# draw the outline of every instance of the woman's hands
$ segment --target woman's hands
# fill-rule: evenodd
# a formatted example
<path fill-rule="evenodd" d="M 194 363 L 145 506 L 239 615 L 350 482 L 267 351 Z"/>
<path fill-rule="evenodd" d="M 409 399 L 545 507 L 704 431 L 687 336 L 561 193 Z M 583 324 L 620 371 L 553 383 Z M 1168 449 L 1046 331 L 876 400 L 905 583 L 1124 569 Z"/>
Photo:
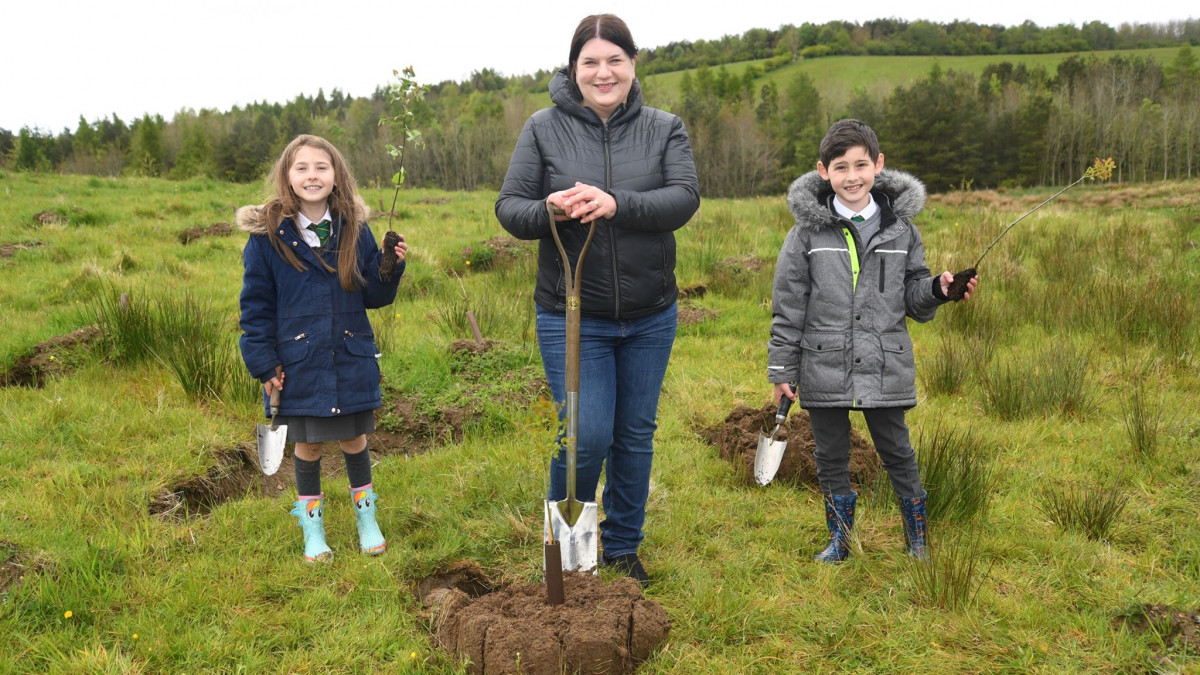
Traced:
<path fill-rule="evenodd" d="M 556 222 L 579 219 L 584 225 L 600 218 L 610 219 L 617 214 L 617 206 L 614 196 L 594 186 L 577 182 L 574 187 L 549 195 L 545 201 L 554 208 Z"/>

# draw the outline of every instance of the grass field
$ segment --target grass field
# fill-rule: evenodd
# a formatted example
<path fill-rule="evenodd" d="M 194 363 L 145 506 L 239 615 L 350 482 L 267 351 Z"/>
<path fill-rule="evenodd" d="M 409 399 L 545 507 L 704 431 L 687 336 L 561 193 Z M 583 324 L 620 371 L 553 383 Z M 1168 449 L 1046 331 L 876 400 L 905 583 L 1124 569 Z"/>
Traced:
<path fill-rule="evenodd" d="M 303 563 L 288 474 L 264 494 L 249 484 L 173 510 L 158 508 L 165 497 L 226 480 L 232 450 L 252 441 L 262 410 L 234 355 L 243 235 L 206 230 L 262 196 L 257 185 L 5 173 L 0 178 L 1 371 L 8 372 L 38 353 L 41 384 L 0 386 L 0 672 L 465 672 L 466 666 L 435 646 L 412 590 L 419 580 L 460 560 L 475 561 L 500 585 L 540 579 L 543 474 L 551 449 L 530 300 L 535 267 L 526 247 L 500 240 L 490 192 L 404 191 L 393 225 L 413 246 L 396 305 L 372 313 L 381 348 L 392 447 L 379 449 L 375 477 L 388 552 L 380 558 L 359 557 L 339 459 L 326 459 L 327 525 L 336 560 L 328 566 Z M 773 261 L 791 223 L 781 197 L 706 201 L 679 237 L 679 282 L 708 292 L 688 299 L 662 396 L 643 558 L 653 578 L 648 593 L 674 621 L 668 640 L 642 668 L 645 673 L 906 672 L 1200 672 L 1200 452 L 1198 348 L 1200 344 L 1200 181 L 1140 185 L 1081 185 L 1018 225 L 982 263 L 980 291 L 971 303 L 944 307 L 931 324 L 913 325 L 921 402 L 908 416 L 933 504 L 934 563 L 918 565 L 904 557 L 899 515 L 886 487 L 864 484 L 852 556 L 836 568 L 810 561 L 826 539 L 819 493 L 811 485 L 752 487 L 699 436 L 740 404 L 759 407 L 769 399 L 765 370 Z M 967 267 L 1005 225 L 1049 195 L 1039 192 L 953 192 L 935 197 L 918 220 L 933 270 Z M 466 309 L 493 346 L 482 355 L 450 348 L 471 336 Z M 93 324 L 105 330 L 99 339 L 38 349 L 38 345 Z M 184 245 L 179 233 L 197 226 L 207 233 Z M 387 215 L 371 219 L 377 239 L 387 228 Z M 391 193 L 367 191 L 373 207 Z"/>

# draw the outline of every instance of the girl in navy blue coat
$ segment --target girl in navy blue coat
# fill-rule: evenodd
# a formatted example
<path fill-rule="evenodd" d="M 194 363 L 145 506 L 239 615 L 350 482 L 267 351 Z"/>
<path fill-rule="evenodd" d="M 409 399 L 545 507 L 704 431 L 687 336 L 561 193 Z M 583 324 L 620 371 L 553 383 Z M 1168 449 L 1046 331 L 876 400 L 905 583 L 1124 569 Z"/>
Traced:
<path fill-rule="evenodd" d="M 264 383 L 264 407 L 275 388 L 281 392 L 277 423 L 287 425 L 288 441 L 293 443 L 297 499 L 293 512 L 303 530 L 305 560 L 328 561 L 333 558 L 324 534 L 320 462 L 323 442 L 337 440 L 342 448 L 363 554 L 380 555 L 387 547 L 376 520 L 376 506 L 366 434 L 374 431 L 374 410 L 382 405 L 378 353 L 366 311 L 393 303 L 408 247 L 402 236 L 391 251 L 380 251 L 366 222 L 366 206 L 358 196 L 355 180 L 341 154 L 326 139 L 301 134 L 287 146 L 267 177 L 273 195 L 262 207 L 242 207 L 237 215 L 238 226 L 251 234 L 243 253 L 244 277 L 240 299 L 241 353 L 250 373 Z"/>

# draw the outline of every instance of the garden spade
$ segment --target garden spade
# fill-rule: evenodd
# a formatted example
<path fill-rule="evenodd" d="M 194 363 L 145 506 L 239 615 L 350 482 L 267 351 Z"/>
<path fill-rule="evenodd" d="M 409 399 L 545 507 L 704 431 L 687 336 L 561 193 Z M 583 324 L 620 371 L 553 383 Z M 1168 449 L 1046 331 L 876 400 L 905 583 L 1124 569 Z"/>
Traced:
<path fill-rule="evenodd" d="M 280 405 L 280 392 L 279 388 L 273 388 L 269 403 L 270 409 L 270 424 L 257 423 L 257 445 L 260 467 L 265 475 L 273 475 L 280 467 L 283 457 L 287 436 L 287 425 L 276 426 L 275 419 Z M 277 368 L 277 372 L 281 371 L 281 368 Z"/>
<path fill-rule="evenodd" d="M 781 463 L 782 457 L 786 448 L 786 441 L 775 441 L 776 437 L 781 428 L 782 423 L 786 420 L 792 401 L 788 396 L 781 396 L 780 404 L 775 417 L 776 424 L 769 438 L 760 432 L 754 464 L 754 474 L 757 484 L 765 486 L 772 481 Z M 796 385 L 792 385 L 793 391 Z"/>
<path fill-rule="evenodd" d="M 596 222 L 592 222 L 586 239 L 575 262 L 574 273 L 558 232 L 552 207 L 547 205 L 553 236 L 564 265 L 566 290 L 566 331 L 564 435 L 562 440 L 566 463 L 566 499 L 556 502 L 547 500 L 546 533 L 549 539 L 559 543 L 562 571 L 593 571 L 597 569 L 598 555 L 598 505 L 594 502 L 582 502 L 576 499 L 577 447 L 580 371 L 580 325 L 581 321 L 580 292 L 582 262 L 595 234 Z"/>

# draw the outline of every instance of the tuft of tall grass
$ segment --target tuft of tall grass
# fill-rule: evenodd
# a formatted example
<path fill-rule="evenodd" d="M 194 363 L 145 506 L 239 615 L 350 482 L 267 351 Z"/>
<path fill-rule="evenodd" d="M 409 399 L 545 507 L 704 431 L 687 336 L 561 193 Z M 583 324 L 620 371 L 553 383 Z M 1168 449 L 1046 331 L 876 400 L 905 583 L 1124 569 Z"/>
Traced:
<path fill-rule="evenodd" d="M 1007 421 L 1038 415 L 1054 413 L 1081 418 L 1095 410 L 1097 396 L 1094 385 L 1088 381 L 1090 358 L 1081 348 L 1064 345 L 1060 347 L 1044 347 L 1030 356 L 1014 356 L 989 368 L 984 379 L 984 403 L 987 411 Z"/>
<path fill-rule="evenodd" d="M 980 440 L 972 431 L 949 428 L 938 424 L 927 434 L 923 429 L 918 436 L 919 458 L 923 485 L 928 493 L 926 505 L 929 522 L 948 521 L 964 522 L 986 514 L 991 496 L 1000 480 L 994 464 L 994 451 Z"/>
<path fill-rule="evenodd" d="M 1162 424 L 1165 399 L 1160 396 L 1157 402 L 1150 400 L 1150 394 L 1145 379 L 1137 376 L 1135 385 L 1121 395 L 1122 412 L 1126 434 L 1136 457 L 1143 460 L 1152 460 L 1157 451 Z"/>
<path fill-rule="evenodd" d="M 992 358 L 995 342 L 981 337 L 960 334 L 943 336 L 932 359 L 922 361 L 920 370 L 923 384 L 931 394 L 955 394 L 963 390 L 971 379 L 985 371 Z"/>
<path fill-rule="evenodd" d="M 187 395 L 194 400 L 253 400 L 248 381 L 235 379 L 242 363 L 231 343 L 228 315 L 209 299 L 203 300 L 186 291 L 179 297 L 163 291 L 149 296 L 133 291 L 123 292 L 112 286 L 108 292 L 97 295 L 93 303 L 96 321 L 105 337 L 109 358 L 120 364 L 131 365 L 153 360 L 167 368 L 175 377 Z"/>
<path fill-rule="evenodd" d="M 1117 480 L 1105 485 L 1066 486 L 1047 485 L 1036 497 L 1036 503 L 1039 510 L 1062 529 L 1080 533 L 1093 540 L 1102 540 L 1107 538 L 1119 521 L 1131 497 L 1128 491 Z"/>
<path fill-rule="evenodd" d="M 904 567 L 905 575 L 912 586 L 916 601 L 921 605 L 952 611 L 967 607 L 974 601 L 991 566 L 990 562 L 985 563 L 980 547 L 982 535 L 978 532 L 968 532 L 941 539 L 935 538 L 931 529 L 927 546 L 928 561 L 906 557 Z"/>

